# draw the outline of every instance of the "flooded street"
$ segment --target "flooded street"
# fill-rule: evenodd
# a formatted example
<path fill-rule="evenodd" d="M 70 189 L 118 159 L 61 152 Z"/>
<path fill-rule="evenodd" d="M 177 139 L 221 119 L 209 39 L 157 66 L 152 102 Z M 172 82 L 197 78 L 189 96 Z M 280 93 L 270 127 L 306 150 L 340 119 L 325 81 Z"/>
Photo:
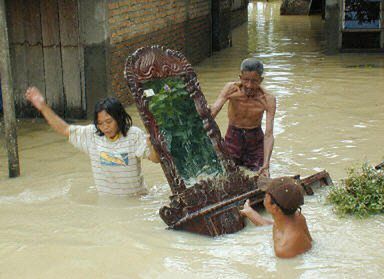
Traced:
<path fill-rule="evenodd" d="M 122 198 L 97 195 L 88 158 L 70 145 L 65 138 L 57 135 L 42 119 L 19 121 L 19 149 L 22 177 L 8 180 L 7 159 L 3 136 L 0 142 L 0 278 L 250 278 L 378 278 L 384 271 L 384 216 L 377 216 L 364 220 L 337 217 L 330 206 L 325 204 L 326 189 L 318 189 L 315 195 L 307 198 L 303 208 L 314 243 L 313 249 L 308 253 L 289 260 L 276 259 L 273 252 L 271 227 L 256 227 L 251 224 L 236 234 L 212 238 L 181 232 L 166 230 L 157 210 L 167 203 L 170 191 L 160 166 L 145 160 L 143 168 L 149 194 L 142 197 Z M 383 140 L 384 136 L 384 54 L 350 54 L 326 55 L 321 16 L 279 16 L 280 1 L 254 1 L 249 4 L 249 22 L 233 30 L 233 47 L 216 53 L 195 67 L 202 89 L 209 103 L 213 103 L 224 83 L 237 79 L 241 60 L 252 55 L 259 58 L 265 63 L 264 87 L 276 96 L 278 105 L 275 122 L 275 145 L 271 161 L 271 177 L 298 174 L 305 176 L 324 169 L 328 170 L 333 180 L 337 182 L 346 175 L 347 168 L 367 161 L 373 165 L 384 160 Z M 223 135 L 226 130 L 227 120 L 225 107 L 216 119 Z M 136 125 L 142 127 L 136 108 L 132 106 L 127 109 Z"/>

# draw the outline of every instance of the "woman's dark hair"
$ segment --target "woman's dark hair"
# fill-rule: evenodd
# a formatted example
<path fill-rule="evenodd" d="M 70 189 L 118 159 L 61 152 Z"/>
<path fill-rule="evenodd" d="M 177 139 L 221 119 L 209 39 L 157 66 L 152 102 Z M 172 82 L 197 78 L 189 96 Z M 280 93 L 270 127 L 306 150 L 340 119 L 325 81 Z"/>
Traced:
<path fill-rule="evenodd" d="M 132 118 L 128 115 L 120 101 L 112 97 L 108 97 L 99 101 L 95 104 L 94 115 L 94 124 L 97 130 L 96 133 L 97 135 L 102 136 L 104 135 L 98 127 L 98 113 L 104 110 L 117 122 L 119 130 L 123 135 L 125 137 L 128 131 L 132 125 Z"/>

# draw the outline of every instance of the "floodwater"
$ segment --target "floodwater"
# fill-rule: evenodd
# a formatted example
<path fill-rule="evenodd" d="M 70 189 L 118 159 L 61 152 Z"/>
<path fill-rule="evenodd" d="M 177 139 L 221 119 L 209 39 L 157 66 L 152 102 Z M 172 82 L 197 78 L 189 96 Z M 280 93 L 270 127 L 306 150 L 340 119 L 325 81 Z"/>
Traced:
<path fill-rule="evenodd" d="M 22 176 L 16 179 L 7 179 L 6 149 L 0 149 L 0 278 L 360 278 L 378 278 L 384 271 L 384 217 L 378 216 L 365 220 L 336 217 L 330 206 L 324 203 L 325 189 L 318 189 L 315 196 L 307 197 L 303 210 L 314 240 L 314 246 L 310 252 L 289 260 L 276 259 L 273 252 L 270 227 L 256 227 L 250 224 L 241 232 L 213 239 L 188 233 L 166 230 L 158 214 L 158 208 L 168 203 L 169 189 L 159 165 L 144 161 L 144 172 L 149 190 L 148 196 L 132 198 L 98 197 L 93 183 L 89 161 L 40 120 L 32 121 L 24 120 L 19 123 L 19 142 Z M 265 64 L 265 88 L 276 95 L 278 104 L 275 126 L 275 146 L 272 158 L 271 175 L 276 176 L 299 173 L 304 176 L 326 168 L 335 182 L 345 176 L 347 168 L 368 161 L 372 164 L 381 162 L 384 157 L 383 143 L 384 133 L 384 56 L 377 54 L 343 54 L 328 56 L 324 54 L 323 24 L 319 16 L 279 16 L 279 2 L 255 2 L 249 4 L 249 22 L 233 31 L 233 47 L 215 54 L 195 68 L 208 102 L 212 103 L 225 82 L 236 79 L 241 59 L 251 56 L 259 57 Z M 225 108 L 216 119 L 224 134 L 227 123 Z M 128 110 L 137 125 L 142 127 L 135 108 L 131 106 Z"/>

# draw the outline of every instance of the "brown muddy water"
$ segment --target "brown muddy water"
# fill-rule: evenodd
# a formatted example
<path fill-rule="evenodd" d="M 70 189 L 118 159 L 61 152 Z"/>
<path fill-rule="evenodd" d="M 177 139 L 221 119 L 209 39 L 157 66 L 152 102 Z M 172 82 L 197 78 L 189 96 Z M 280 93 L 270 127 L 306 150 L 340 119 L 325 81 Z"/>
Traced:
<path fill-rule="evenodd" d="M 338 218 L 324 202 L 326 189 L 318 189 L 315 196 L 307 197 L 303 210 L 314 240 L 313 250 L 303 255 L 289 260 L 276 259 L 273 252 L 270 227 L 256 227 L 250 224 L 241 232 L 213 239 L 188 233 L 167 230 L 158 215 L 158 209 L 168 202 L 169 190 L 160 166 L 144 161 L 144 173 L 150 194 L 137 198 L 98 197 L 95 189 L 88 159 L 55 133 L 41 120 L 24 120 L 19 122 L 19 142 L 22 176 L 16 179 L 7 179 L 7 160 L 3 137 L 1 138 L 0 165 L 0 278 L 360 278 L 379 278 L 384 271 L 384 217 L 378 216 L 365 220 L 350 218 Z M 384 116 L 384 56 L 377 54 L 343 54 L 328 56 L 324 54 L 323 24 L 319 16 L 279 16 L 279 1 L 269 2 L 255 1 L 249 4 L 249 22 L 233 31 L 233 47 L 215 54 L 195 67 L 207 100 L 212 103 L 225 82 L 237 79 L 240 60 L 250 56 L 260 57 L 265 64 L 265 88 L 276 95 L 278 104 L 275 126 L 275 146 L 272 158 L 271 175 L 278 176 L 299 173 L 305 175 L 327 168 L 335 182 L 345 176 L 347 167 L 367 161 L 373 164 L 383 160 Z M 224 134 L 227 123 L 225 108 L 216 119 Z M 142 127 L 135 108 L 131 106 L 128 110 L 133 117 L 135 124 Z"/>

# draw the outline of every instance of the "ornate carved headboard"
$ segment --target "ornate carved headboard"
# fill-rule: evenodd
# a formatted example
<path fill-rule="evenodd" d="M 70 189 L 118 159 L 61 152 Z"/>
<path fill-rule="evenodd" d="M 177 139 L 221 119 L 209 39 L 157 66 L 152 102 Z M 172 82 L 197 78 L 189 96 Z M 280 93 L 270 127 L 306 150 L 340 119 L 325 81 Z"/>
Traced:
<path fill-rule="evenodd" d="M 125 76 L 145 126 L 150 134 L 152 143 L 161 158 L 161 163 L 173 195 L 185 190 L 192 175 L 198 176 L 197 170 L 186 169 L 185 165 L 195 157 L 206 165 L 196 162 L 195 168 L 208 168 L 208 175 L 216 171 L 218 175 L 224 172 L 235 172 L 237 168 L 229 157 L 224 147 L 219 128 L 212 117 L 194 71 L 186 59 L 181 53 L 158 46 L 154 46 L 139 49 L 127 59 L 125 70 Z M 174 147 L 183 140 L 184 146 Z M 188 159 L 182 159 L 184 155 Z"/>

